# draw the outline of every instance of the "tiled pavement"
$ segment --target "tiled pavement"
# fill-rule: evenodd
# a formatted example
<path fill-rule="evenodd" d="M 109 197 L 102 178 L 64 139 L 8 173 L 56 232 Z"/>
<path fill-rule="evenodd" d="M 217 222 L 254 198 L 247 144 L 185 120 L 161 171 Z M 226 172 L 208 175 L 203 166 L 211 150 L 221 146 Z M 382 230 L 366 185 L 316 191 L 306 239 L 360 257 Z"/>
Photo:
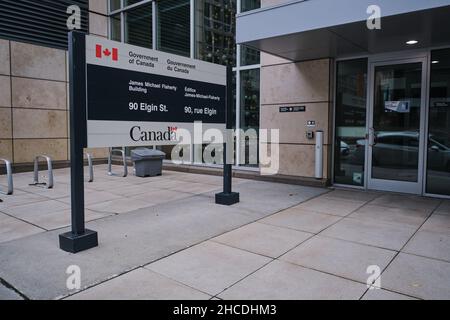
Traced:
<path fill-rule="evenodd" d="M 220 177 L 167 172 L 161 177 L 149 179 L 106 177 L 103 165 L 96 168 L 96 182 L 86 185 L 86 212 L 90 228 L 99 231 L 100 247 L 75 255 L 63 253 L 57 248 L 57 236 L 70 221 L 68 170 L 57 170 L 55 190 L 50 191 L 28 186 L 31 174 L 18 174 L 15 180 L 17 193 L 0 204 L 0 259 L 0 278 L 26 297 L 35 299 L 65 297 L 69 299 L 380 299 L 450 299 L 450 201 L 403 195 L 343 190 L 328 190 L 236 179 L 235 187 L 241 194 L 242 202 L 230 208 L 214 205 L 213 195 L 222 186 Z M 65 268 L 71 264 L 79 265 L 82 270 L 83 288 L 79 293 L 65 289 Z M 367 267 L 377 265 L 382 272 L 380 278 L 381 290 L 367 290 Z M 0 284 L 0 298 L 20 298 L 16 293 Z"/>

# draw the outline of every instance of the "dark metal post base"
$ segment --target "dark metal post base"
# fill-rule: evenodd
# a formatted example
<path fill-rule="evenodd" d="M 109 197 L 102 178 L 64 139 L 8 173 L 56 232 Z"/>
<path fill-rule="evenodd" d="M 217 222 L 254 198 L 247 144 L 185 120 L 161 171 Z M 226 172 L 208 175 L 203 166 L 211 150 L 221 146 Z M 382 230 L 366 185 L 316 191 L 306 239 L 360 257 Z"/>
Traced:
<path fill-rule="evenodd" d="M 84 234 L 78 235 L 71 232 L 64 233 L 59 235 L 60 249 L 71 253 L 75 253 L 90 249 L 94 247 L 98 246 L 98 235 L 96 231 L 86 229 Z"/>
<path fill-rule="evenodd" d="M 217 193 L 215 196 L 216 204 L 226 205 L 229 206 L 234 204 L 239 203 L 240 199 L 240 194 L 235 192 L 227 193 L 221 192 L 223 193 Z"/>

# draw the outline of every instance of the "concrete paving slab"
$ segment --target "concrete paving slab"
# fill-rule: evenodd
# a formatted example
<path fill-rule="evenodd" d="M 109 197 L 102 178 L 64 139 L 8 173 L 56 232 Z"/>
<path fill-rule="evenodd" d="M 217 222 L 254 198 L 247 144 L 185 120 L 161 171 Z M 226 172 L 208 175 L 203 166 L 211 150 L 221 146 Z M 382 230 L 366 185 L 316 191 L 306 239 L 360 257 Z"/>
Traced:
<path fill-rule="evenodd" d="M 35 215 L 28 215 L 24 220 L 46 230 L 53 230 L 70 226 L 71 224 L 71 209 L 55 212 L 41 212 Z M 96 212 L 86 209 L 85 210 L 85 221 L 90 221 L 107 217 L 113 215 L 110 213 L 104 213 Z"/>
<path fill-rule="evenodd" d="M 297 207 L 300 209 L 304 209 L 309 211 L 313 211 L 333 215 L 342 216 L 346 216 L 359 208 L 367 202 L 365 201 L 351 200 L 345 200 L 325 197 L 321 196 L 303 203 Z"/>
<path fill-rule="evenodd" d="M 185 182 L 185 183 L 169 188 L 170 190 L 182 192 L 188 192 L 193 194 L 197 194 L 210 192 L 214 191 L 216 192 L 220 192 L 222 191 L 221 186 L 217 185 L 208 184 L 202 183 L 189 182 Z"/>
<path fill-rule="evenodd" d="M 122 188 L 129 187 L 133 186 L 133 184 L 125 181 L 126 178 L 112 177 L 107 181 L 94 181 L 93 183 L 85 184 L 85 189 L 92 190 L 102 191 L 115 190 L 119 190 Z M 121 179 L 123 180 L 118 180 Z"/>
<path fill-rule="evenodd" d="M 69 300 L 209 300 L 211 296 L 177 282 L 147 269 L 139 268 L 130 272 L 76 294 L 67 298 Z"/>
<path fill-rule="evenodd" d="M 47 214 L 61 211 L 65 210 L 70 209 L 70 205 L 54 200 L 45 200 L 47 201 L 42 201 L 34 203 L 23 205 L 5 208 L 1 209 L 1 211 L 8 214 L 21 219 L 29 221 L 35 218 L 40 215 L 47 215 Z"/>
<path fill-rule="evenodd" d="M 49 199 L 43 196 L 35 194 L 29 193 L 16 189 L 14 194 L 13 195 L 5 196 L 2 195 L 2 200 L 4 201 L 0 203 L 0 211 L 4 210 L 6 208 L 10 208 L 16 206 L 26 205 L 27 204 L 40 202 L 49 200 Z"/>
<path fill-rule="evenodd" d="M 394 208 L 399 208 L 419 210 L 428 211 L 426 212 L 430 213 L 440 204 L 440 200 L 436 199 L 417 196 L 396 194 L 388 193 L 390 194 L 385 194 L 377 198 L 370 202 L 371 205 L 377 205 L 389 207 Z"/>
<path fill-rule="evenodd" d="M 381 286 L 390 290 L 422 299 L 450 299 L 450 288 L 449 284 L 450 274 L 450 263 L 403 253 L 400 253 L 381 276 Z"/>
<path fill-rule="evenodd" d="M 299 209 L 297 206 L 292 208 L 288 209 L 274 215 L 272 215 L 259 221 L 262 223 L 282 227 L 288 228 L 311 233 L 318 233 L 341 219 L 341 217 L 309 211 L 303 209 Z"/>
<path fill-rule="evenodd" d="M 18 294 L 16 292 L 0 283 L 0 301 L 22 300 L 24 299 Z"/>
<path fill-rule="evenodd" d="M 450 262 L 450 235 L 442 233 L 438 233 L 425 231 L 418 231 L 414 236 L 408 243 L 404 249 L 403 252 L 409 253 L 426 257 L 444 260 Z"/>
<path fill-rule="evenodd" d="M 241 201 L 233 207 L 248 211 L 253 217 L 261 218 L 279 211 L 290 207 L 327 192 L 328 192 L 328 189 L 307 187 L 294 185 L 256 181 L 249 181 L 236 185 L 233 189 L 233 191 L 239 192 Z M 203 195 L 214 198 L 216 192 L 211 192 L 203 194 Z"/>
<path fill-rule="evenodd" d="M 271 259 L 245 251 L 210 241 L 208 241 L 146 266 L 145 268 L 159 273 L 177 281 L 207 293 L 214 296 L 261 267 L 271 261 Z"/>
<path fill-rule="evenodd" d="M 99 247 L 73 255 L 60 250 L 58 246 L 58 235 L 69 230 L 63 229 L 48 232 L 6 243 L 0 245 L 0 277 L 12 284 L 21 292 L 32 299 L 51 299 L 69 294 L 66 285 L 67 274 L 65 273 L 68 266 L 79 265 L 82 271 L 82 288 L 101 282 L 113 276 L 146 264 L 178 251 L 249 223 L 253 219 L 241 210 L 231 207 L 216 205 L 205 197 L 194 197 L 189 198 L 135 211 L 131 214 L 113 216 L 87 223 L 87 228 L 97 231 L 99 235 Z"/>
<path fill-rule="evenodd" d="M 397 252 L 354 243 L 346 241 L 318 236 L 315 236 L 281 257 L 280 260 L 343 277 L 349 279 L 357 281 L 365 284 L 370 274 L 366 272 L 368 267 L 372 265 L 377 265 L 383 270 L 394 257 Z"/>
<path fill-rule="evenodd" d="M 151 191 L 146 191 L 145 193 L 130 197 L 131 199 L 135 199 L 146 202 L 153 205 L 157 204 L 166 203 L 166 202 L 188 198 L 193 196 L 193 194 L 164 189 L 157 190 Z"/>
<path fill-rule="evenodd" d="M 346 240 L 392 250 L 399 251 L 407 242 L 417 229 L 417 228 L 406 226 L 400 226 L 373 221 L 366 221 L 350 218 L 344 218 L 344 219 L 335 224 L 322 232 L 321 235 L 339 239 Z"/>
<path fill-rule="evenodd" d="M 151 182 L 152 188 L 152 189 L 157 190 L 174 188 L 182 186 L 187 187 L 189 184 L 189 182 L 177 180 L 176 178 L 170 178 L 168 179 L 156 179 Z"/>
<path fill-rule="evenodd" d="M 402 226 L 420 227 L 426 219 L 430 214 L 427 210 L 417 210 L 401 208 L 393 208 L 374 205 L 365 205 L 353 213 L 349 215 L 349 217 L 357 219 L 370 221 L 371 220 L 379 221 L 397 225 Z"/>
<path fill-rule="evenodd" d="M 382 195 L 384 193 L 377 192 L 365 191 L 351 190 L 341 189 L 337 189 L 335 190 L 323 195 L 323 197 L 330 198 L 339 199 L 337 200 L 364 201 L 369 202 Z"/>
<path fill-rule="evenodd" d="M 92 204 L 86 205 L 86 208 L 97 212 L 118 214 L 125 213 L 148 207 L 152 205 L 150 202 L 129 198 L 121 198 L 119 199 Z"/>
<path fill-rule="evenodd" d="M 200 174 L 185 174 L 178 177 L 177 178 L 178 180 L 190 182 L 194 182 L 198 183 L 215 185 L 220 187 L 223 183 L 223 177 L 221 176 L 206 175 Z M 237 179 L 233 179 L 233 183 L 237 183 L 238 181 Z"/>
<path fill-rule="evenodd" d="M 236 284 L 219 295 L 220 298 L 227 300 L 269 300 L 273 299 L 298 300 L 319 300 L 331 299 L 336 300 L 359 299 L 363 294 L 366 289 L 366 285 L 302 267 L 285 262 L 275 260 L 263 268 Z"/>
<path fill-rule="evenodd" d="M 301 243 L 312 236 L 313 234 L 275 226 L 273 226 L 256 222 L 240 228 L 220 236 L 212 239 L 212 241 L 221 243 L 230 246 L 274 258 L 278 257 Z"/>
<path fill-rule="evenodd" d="M 48 189 L 43 186 L 28 186 L 20 188 L 20 190 L 22 190 L 26 192 L 35 194 L 43 196 L 50 199 L 57 199 L 65 197 L 70 196 L 70 185 L 68 184 L 64 184 L 60 183 L 58 184 L 55 182 L 54 188 Z"/>
<path fill-rule="evenodd" d="M 373 290 L 368 290 L 361 300 L 416 300 L 418 299 L 393 292 L 381 289 L 371 289 Z"/>
<path fill-rule="evenodd" d="M 44 232 L 45 230 L 37 227 L 25 222 L 9 216 L 2 213 L 0 213 L 0 243 L 10 241 L 17 239 Z"/>
<path fill-rule="evenodd" d="M 420 229 L 420 231 L 427 231 L 437 233 L 442 233 L 450 236 L 450 215 L 445 215 L 433 214 L 423 225 Z"/>
<path fill-rule="evenodd" d="M 99 203 L 122 198 L 121 196 L 111 193 L 113 192 L 101 191 L 89 190 L 85 190 L 85 205 L 87 205 Z M 58 200 L 60 201 L 69 204 L 71 204 L 71 196 L 59 199 Z"/>
<path fill-rule="evenodd" d="M 440 206 L 436 209 L 435 214 L 448 215 L 450 215 L 450 200 L 443 200 Z"/>
<path fill-rule="evenodd" d="M 141 184 L 131 186 L 122 188 L 120 189 L 112 189 L 108 190 L 109 193 L 120 196 L 125 197 L 130 197 L 135 196 L 154 191 L 160 190 L 154 183 L 150 183 L 146 182 Z"/>

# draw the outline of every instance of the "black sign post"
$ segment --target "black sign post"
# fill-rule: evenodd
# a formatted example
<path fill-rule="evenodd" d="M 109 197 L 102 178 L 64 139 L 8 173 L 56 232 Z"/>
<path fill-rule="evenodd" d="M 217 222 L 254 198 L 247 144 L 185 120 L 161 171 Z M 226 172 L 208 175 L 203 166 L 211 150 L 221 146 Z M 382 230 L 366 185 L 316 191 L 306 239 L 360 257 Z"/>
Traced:
<path fill-rule="evenodd" d="M 74 31 L 69 33 L 69 71 L 70 105 L 70 139 L 71 161 L 71 213 L 72 231 L 59 235 L 60 248 L 65 251 L 75 253 L 89 249 L 98 246 L 98 237 L 97 232 L 85 229 L 84 192 L 84 148 L 87 144 L 86 103 L 86 37 L 84 33 Z"/>
<path fill-rule="evenodd" d="M 232 192 L 232 164 L 227 162 L 227 152 L 232 150 L 233 141 L 229 141 L 228 132 L 232 127 L 232 118 L 233 114 L 232 109 L 233 108 L 232 77 L 233 72 L 231 67 L 227 67 L 227 82 L 226 105 L 226 126 L 227 132 L 225 136 L 223 148 L 223 157 L 224 161 L 223 176 L 223 187 L 224 189 L 222 193 L 217 193 L 215 196 L 216 204 L 227 205 L 232 205 L 237 203 L 240 201 L 240 197 L 239 193 Z"/>

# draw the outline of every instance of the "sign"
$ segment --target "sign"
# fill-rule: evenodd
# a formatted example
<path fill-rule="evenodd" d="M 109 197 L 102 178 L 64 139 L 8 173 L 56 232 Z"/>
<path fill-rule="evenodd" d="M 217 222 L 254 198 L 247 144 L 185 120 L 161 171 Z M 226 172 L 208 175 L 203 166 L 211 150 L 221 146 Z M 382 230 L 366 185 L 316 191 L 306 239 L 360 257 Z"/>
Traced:
<path fill-rule="evenodd" d="M 307 123 L 307 125 L 305 126 L 310 127 L 315 127 L 316 125 L 316 121 L 314 120 L 308 120 Z"/>
<path fill-rule="evenodd" d="M 180 129 L 186 129 L 193 135 L 194 122 L 202 122 L 203 129 L 215 128 L 221 130 L 225 130 L 226 100 L 226 67 L 180 56 L 112 41 L 92 36 L 86 36 L 87 129 L 88 147 L 110 147 L 178 144 L 180 138 L 178 134 Z"/>
<path fill-rule="evenodd" d="M 286 106 L 284 107 L 280 107 L 279 109 L 280 113 L 295 112 L 304 112 L 306 111 L 306 107 L 304 106 Z"/>
<path fill-rule="evenodd" d="M 409 113 L 410 111 L 410 101 L 385 101 L 385 112 L 392 112 L 405 113 Z"/>

